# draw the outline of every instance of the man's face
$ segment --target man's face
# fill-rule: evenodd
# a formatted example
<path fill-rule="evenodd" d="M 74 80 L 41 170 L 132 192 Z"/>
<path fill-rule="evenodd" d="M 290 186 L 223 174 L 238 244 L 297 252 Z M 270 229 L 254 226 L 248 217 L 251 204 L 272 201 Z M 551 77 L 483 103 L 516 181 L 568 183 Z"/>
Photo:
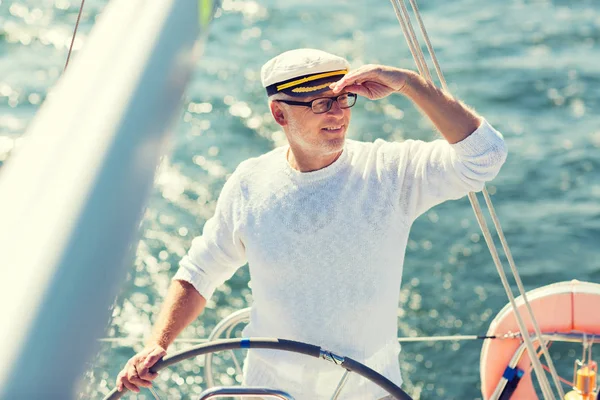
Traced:
<path fill-rule="evenodd" d="M 293 148 L 301 150 L 304 154 L 323 155 L 336 153 L 342 150 L 351 115 L 350 108 L 341 109 L 338 102 L 334 101 L 330 110 L 321 114 L 315 114 L 310 107 L 291 105 L 276 101 L 272 107 L 279 107 L 284 117 L 284 123 L 279 122 L 284 128 L 290 144 Z M 335 97 L 343 93 L 335 94 L 331 91 L 327 91 L 314 96 L 298 98 L 289 96 L 284 99 L 289 100 L 307 102 L 320 98 Z"/>

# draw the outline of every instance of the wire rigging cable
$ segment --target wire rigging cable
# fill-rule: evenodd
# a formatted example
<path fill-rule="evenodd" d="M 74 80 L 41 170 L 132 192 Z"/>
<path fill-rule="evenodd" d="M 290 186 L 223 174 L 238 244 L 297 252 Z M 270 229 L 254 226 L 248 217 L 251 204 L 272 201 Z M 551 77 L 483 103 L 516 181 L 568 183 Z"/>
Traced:
<path fill-rule="evenodd" d="M 67 68 L 73 48 L 74 42 L 78 28 L 82 13 L 83 8 L 84 6 L 85 0 L 82 0 L 79 11 L 76 23 L 73 34 L 68 53 L 64 69 L 63 72 Z"/>
<path fill-rule="evenodd" d="M 398 343 L 415 342 L 430 342 L 453 341 L 489 340 L 492 339 L 500 340 L 507 339 L 515 339 L 514 335 L 497 336 L 493 335 L 492 336 L 482 335 L 450 335 L 446 336 L 428 336 L 406 337 L 398 337 Z M 130 344 L 143 342 L 147 339 L 139 337 L 108 337 L 106 338 L 97 339 L 99 342 L 108 343 L 117 343 Z M 178 338 L 173 342 L 180 343 L 205 343 L 210 340 L 207 338 Z M 226 337 L 231 338 L 232 336 L 228 334 Z"/>
<path fill-rule="evenodd" d="M 521 314 L 517 307 L 515 298 L 508 282 L 495 245 L 475 193 L 470 192 L 468 196 L 489 249 L 514 312 L 523 338 L 527 347 L 533 367 L 541 387 L 545 400 L 555 399 L 544 371 L 540 361 L 537 357 L 533 342 L 529 335 Z M 513 258 L 486 188 L 482 190 L 487 205 L 519 290 L 532 322 L 538 341 L 548 365 L 555 385 L 561 399 L 564 398 L 564 393 L 554 366 L 545 344 L 541 337 L 541 332 L 529 303 Z M 431 76 L 417 37 L 414 32 L 408 12 L 403 0 L 391 0 L 394 9 L 401 26 L 410 50 L 420 73 L 424 78 L 432 82 Z M 409 0 L 419 25 L 443 89 L 449 92 L 447 85 L 436 56 L 428 36 L 417 5 L 416 0 Z"/>

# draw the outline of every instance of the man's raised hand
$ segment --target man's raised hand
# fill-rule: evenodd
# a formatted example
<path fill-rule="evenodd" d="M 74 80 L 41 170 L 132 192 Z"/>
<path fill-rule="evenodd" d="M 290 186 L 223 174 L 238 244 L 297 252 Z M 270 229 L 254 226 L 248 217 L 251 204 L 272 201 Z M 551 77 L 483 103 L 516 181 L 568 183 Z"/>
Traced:
<path fill-rule="evenodd" d="M 330 87 L 336 94 L 344 90 L 348 92 L 355 93 L 371 100 L 375 100 L 383 98 L 395 92 L 402 92 L 411 76 L 416 75 L 413 71 L 395 68 L 387 66 L 368 64 L 348 73 L 340 80 L 331 84 Z"/>

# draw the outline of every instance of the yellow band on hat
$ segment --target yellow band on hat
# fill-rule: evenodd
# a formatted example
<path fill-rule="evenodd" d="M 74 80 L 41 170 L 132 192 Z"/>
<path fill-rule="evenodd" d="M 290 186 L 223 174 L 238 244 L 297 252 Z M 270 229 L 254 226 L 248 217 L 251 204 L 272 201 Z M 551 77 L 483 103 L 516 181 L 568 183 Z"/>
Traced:
<path fill-rule="evenodd" d="M 343 69 L 345 70 L 341 70 L 324 73 L 313 75 L 277 86 L 277 92 L 306 82 L 317 80 L 319 79 L 337 75 L 344 75 L 348 73 L 348 69 Z"/>
<path fill-rule="evenodd" d="M 306 93 L 315 91 L 320 90 L 329 86 L 330 84 L 331 83 L 326 83 L 326 84 L 309 87 L 297 87 L 291 90 L 292 92 L 297 93 Z"/>

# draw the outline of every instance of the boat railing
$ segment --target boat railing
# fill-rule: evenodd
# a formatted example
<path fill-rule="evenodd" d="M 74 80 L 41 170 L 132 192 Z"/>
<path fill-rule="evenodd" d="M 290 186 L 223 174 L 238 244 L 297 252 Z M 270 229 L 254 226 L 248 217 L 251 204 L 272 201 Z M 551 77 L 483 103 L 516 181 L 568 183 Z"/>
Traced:
<path fill-rule="evenodd" d="M 234 387 L 217 387 L 209 389 L 203 392 L 197 400 L 206 400 L 216 398 L 235 396 L 245 398 L 260 396 L 260 398 L 274 398 L 284 400 L 295 400 L 292 396 L 286 392 L 279 390 L 267 388 L 251 387 L 241 387 L 238 386 Z"/>
<path fill-rule="evenodd" d="M 233 313 L 221 320 L 210 333 L 206 341 L 210 342 L 219 339 L 229 339 L 233 337 L 235 332 L 239 332 L 239 328 L 240 328 L 249 322 L 250 316 L 250 308 L 244 308 Z M 215 380 L 215 371 L 213 363 L 215 357 L 215 353 L 211 353 L 206 355 L 204 370 L 204 379 L 208 387 L 212 387 L 216 385 Z M 235 366 L 235 372 L 239 377 L 243 374 L 240 360 L 238 358 L 235 351 L 229 349 L 229 354 Z"/>
<path fill-rule="evenodd" d="M 237 311 L 222 319 L 215 327 L 208 336 L 207 341 L 210 342 L 220 339 L 229 339 L 240 335 L 234 335 L 240 332 L 242 327 L 246 325 L 250 319 L 251 308 L 249 307 Z M 215 353 L 210 353 L 206 355 L 204 370 L 204 379 L 209 388 L 215 387 L 216 383 L 216 376 L 217 372 L 215 368 L 214 361 L 215 357 L 219 356 Z M 347 369 L 340 379 L 331 397 L 331 400 L 338 399 L 349 378 L 349 372 Z M 235 372 L 238 376 L 242 376 L 243 372 L 240 361 L 237 356 L 235 350 L 229 350 L 228 352 L 231 359 L 235 366 Z"/>

